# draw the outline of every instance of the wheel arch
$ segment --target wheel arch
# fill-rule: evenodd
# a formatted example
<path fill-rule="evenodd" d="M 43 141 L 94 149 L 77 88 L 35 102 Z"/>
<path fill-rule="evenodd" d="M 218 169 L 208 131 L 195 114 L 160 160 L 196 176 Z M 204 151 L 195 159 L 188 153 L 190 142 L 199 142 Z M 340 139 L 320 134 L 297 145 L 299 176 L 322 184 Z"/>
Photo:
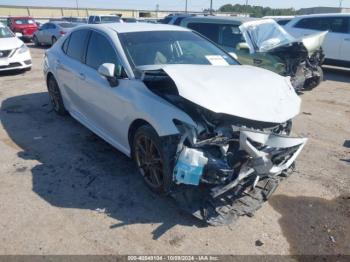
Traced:
<path fill-rule="evenodd" d="M 130 149 L 130 153 L 132 150 L 132 145 L 133 139 L 135 135 L 137 130 L 142 126 L 147 125 L 153 128 L 157 134 L 158 134 L 155 128 L 147 121 L 143 119 L 140 118 L 135 120 L 130 124 L 128 131 L 128 141 Z"/>
<path fill-rule="evenodd" d="M 50 71 L 48 71 L 46 75 L 46 84 L 48 84 L 48 82 L 49 78 L 54 77 L 55 78 L 54 74 Z"/>

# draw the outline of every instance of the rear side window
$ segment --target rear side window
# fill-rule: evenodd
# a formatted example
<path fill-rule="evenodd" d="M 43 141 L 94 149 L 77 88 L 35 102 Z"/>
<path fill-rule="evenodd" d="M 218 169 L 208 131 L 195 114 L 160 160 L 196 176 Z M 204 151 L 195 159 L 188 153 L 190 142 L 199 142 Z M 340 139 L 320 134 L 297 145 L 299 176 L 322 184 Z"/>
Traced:
<path fill-rule="evenodd" d="M 88 20 L 88 23 L 93 23 L 94 17 L 92 16 L 90 16 Z"/>
<path fill-rule="evenodd" d="M 172 18 L 173 17 L 170 16 L 166 17 L 162 20 L 161 21 L 162 24 L 168 24 Z"/>
<path fill-rule="evenodd" d="M 238 25 L 230 24 L 221 24 L 199 23 L 189 23 L 188 27 L 198 32 L 211 40 L 216 43 L 224 47 L 235 48 L 237 44 L 241 42 L 245 42 L 243 37 L 239 29 Z"/>
<path fill-rule="evenodd" d="M 305 18 L 299 21 L 295 26 L 297 28 L 309 29 L 313 30 L 324 31 L 328 31 L 338 33 L 349 33 L 349 18 L 347 17 L 314 17 L 312 18 Z"/>
<path fill-rule="evenodd" d="M 64 42 L 62 46 L 62 49 L 65 54 L 67 54 L 67 50 L 70 38 L 69 36 Z"/>
<path fill-rule="evenodd" d="M 278 20 L 277 23 L 282 26 L 283 26 L 290 22 L 292 20 L 290 19 L 280 19 L 282 20 Z"/>
<path fill-rule="evenodd" d="M 176 19 L 174 23 L 174 25 L 180 25 L 181 21 L 186 17 L 180 17 Z"/>
<path fill-rule="evenodd" d="M 92 32 L 88 46 L 87 51 L 86 60 L 86 64 L 91 67 L 97 70 L 99 66 L 103 64 L 104 63 L 112 63 L 116 65 L 119 64 L 118 58 L 114 49 L 112 45 L 108 39 L 104 36 L 101 34 L 96 32 Z"/>
<path fill-rule="evenodd" d="M 80 30 L 73 32 L 70 36 L 70 38 L 66 54 L 70 57 L 81 62 L 83 62 L 83 56 L 86 42 L 89 31 L 87 30 Z"/>
<path fill-rule="evenodd" d="M 189 23 L 187 27 L 198 32 L 204 36 L 208 38 L 214 42 L 218 43 L 219 37 L 219 26 L 218 24 L 202 23 Z"/>
<path fill-rule="evenodd" d="M 44 30 L 48 29 L 49 25 L 50 24 L 45 24 L 41 26 L 40 29 L 40 30 Z"/>

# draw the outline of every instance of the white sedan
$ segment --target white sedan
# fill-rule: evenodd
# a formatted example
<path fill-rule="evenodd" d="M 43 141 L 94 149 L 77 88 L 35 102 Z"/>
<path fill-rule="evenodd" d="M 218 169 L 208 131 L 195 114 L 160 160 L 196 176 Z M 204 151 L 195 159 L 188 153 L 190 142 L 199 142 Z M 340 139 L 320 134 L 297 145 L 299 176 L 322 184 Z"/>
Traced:
<path fill-rule="evenodd" d="M 16 36 L 9 28 L 0 24 L 0 71 L 15 70 L 31 70 L 32 62 L 30 52 L 27 46 L 18 38 Z"/>
<path fill-rule="evenodd" d="M 199 35 L 187 29 L 170 25 L 136 24 L 120 24 L 88 25 L 77 28 L 61 39 L 45 53 L 44 70 L 50 98 L 56 112 L 62 115 L 68 113 L 113 146 L 134 159 L 146 184 L 155 192 L 170 194 L 185 209 L 195 216 L 215 225 L 229 222 L 241 215 L 251 214 L 263 201 L 267 200 L 281 180 L 288 175 L 296 158 L 307 140 L 303 138 L 291 137 L 291 119 L 299 113 L 300 101 L 288 79 L 266 70 L 249 66 L 242 66 L 227 53 Z M 248 204 L 244 207 L 240 204 L 242 199 Z"/>

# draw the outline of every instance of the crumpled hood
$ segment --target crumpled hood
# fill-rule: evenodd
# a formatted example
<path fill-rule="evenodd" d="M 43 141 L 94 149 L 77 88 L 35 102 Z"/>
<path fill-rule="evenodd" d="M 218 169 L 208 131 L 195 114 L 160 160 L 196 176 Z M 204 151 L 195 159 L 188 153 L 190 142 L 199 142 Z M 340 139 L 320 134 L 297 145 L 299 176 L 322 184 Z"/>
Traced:
<path fill-rule="evenodd" d="M 162 68 L 174 81 L 181 96 L 213 112 L 226 114 L 257 121 L 276 123 L 282 123 L 295 117 L 299 112 L 301 102 L 290 83 L 289 79 L 264 69 L 250 66 L 237 65 L 229 66 L 195 65 L 164 65 Z"/>
<path fill-rule="evenodd" d="M 18 48 L 23 45 L 23 42 L 19 39 L 16 37 L 11 37 L 7 38 L 0 38 L 0 50 L 9 50 L 13 49 Z"/>

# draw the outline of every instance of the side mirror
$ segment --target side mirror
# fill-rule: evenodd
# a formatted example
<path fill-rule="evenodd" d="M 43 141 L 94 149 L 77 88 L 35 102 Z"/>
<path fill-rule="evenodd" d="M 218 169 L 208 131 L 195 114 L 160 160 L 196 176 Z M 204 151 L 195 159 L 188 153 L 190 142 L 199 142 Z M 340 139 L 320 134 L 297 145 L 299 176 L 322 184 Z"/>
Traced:
<path fill-rule="evenodd" d="M 247 43 L 243 42 L 239 43 L 238 43 L 236 47 L 237 50 L 248 51 L 249 51 L 249 47 Z"/>
<path fill-rule="evenodd" d="M 110 63 L 105 63 L 98 67 L 98 73 L 106 78 L 112 88 L 118 85 L 118 79 L 122 73 L 118 74 L 118 70 L 120 70 L 121 73 L 121 65 L 116 67 L 114 64 Z M 120 67 L 120 69 L 118 68 Z"/>

